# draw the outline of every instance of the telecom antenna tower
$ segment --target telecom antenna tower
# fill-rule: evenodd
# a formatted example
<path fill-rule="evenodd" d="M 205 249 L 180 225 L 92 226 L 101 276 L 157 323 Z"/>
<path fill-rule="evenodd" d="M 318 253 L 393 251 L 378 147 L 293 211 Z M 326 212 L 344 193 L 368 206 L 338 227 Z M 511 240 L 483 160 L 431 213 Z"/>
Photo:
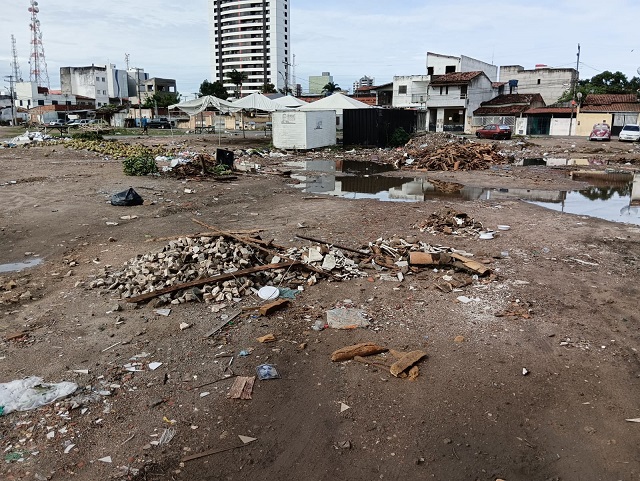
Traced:
<path fill-rule="evenodd" d="M 28 10 L 31 14 L 31 20 L 30 24 L 31 32 L 31 45 L 30 72 L 30 81 L 36 82 L 37 86 L 49 88 L 50 84 L 42 39 L 42 33 L 40 27 L 40 22 L 37 16 L 39 12 L 38 2 L 35 0 L 31 0 Z"/>
<path fill-rule="evenodd" d="M 12 58 L 11 69 L 14 82 L 22 82 L 22 76 L 18 60 L 15 37 L 12 33 L 11 37 L 12 51 Z"/>

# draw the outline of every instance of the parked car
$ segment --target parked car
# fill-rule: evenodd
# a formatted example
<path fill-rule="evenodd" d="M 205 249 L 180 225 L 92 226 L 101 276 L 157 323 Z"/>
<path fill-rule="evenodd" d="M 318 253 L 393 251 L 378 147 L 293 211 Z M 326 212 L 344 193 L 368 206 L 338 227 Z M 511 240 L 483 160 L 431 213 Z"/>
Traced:
<path fill-rule="evenodd" d="M 65 124 L 65 122 L 61 120 L 52 120 L 54 121 L 50 121 L 46 124 L 49 126 L 64 126 Z"/>
<path fill-rule="evenodd" d="M 481 138 L 499 139 L 503 139 L 507 140 L 511 139 L 512 133 L 511 127 L 507 125 L 490 124 L 484 126 L 476 131 L 476 137 Z"/>
<path fill-rule="evenodd" d="M 611 133 L 610 126 L 605 123 L 599 123 L 594 125 L 589 138 L 590 141 L 611 141 Z"/>
<path fill-rule="evenodd" d="M 66 124 L 68 126 L 73 126 L 71 127 L 88 125 L 98 123 L 101 121 L 94 119 L 75 119 Z"/>
<path fill-rule="evenodd" d="M 154 119 L 149 121 L 148 124 L 148 128 L 161 129 L 168 129 L 172 128 L 172 124 L 168 119 L 164 118 L 159 118 L 161 119 Z"/>
<path fill-rule="evenodd" d="M 636 124 L 625 124 L 619 134 L 619 141 L 630 141 L 632 142 L 640 140 L 640 125 Z"/>

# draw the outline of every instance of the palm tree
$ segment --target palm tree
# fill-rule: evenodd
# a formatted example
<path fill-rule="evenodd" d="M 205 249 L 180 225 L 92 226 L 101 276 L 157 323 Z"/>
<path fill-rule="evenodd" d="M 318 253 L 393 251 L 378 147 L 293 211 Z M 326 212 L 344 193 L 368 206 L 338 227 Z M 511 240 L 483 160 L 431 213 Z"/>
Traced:
<path fill-rule="evenodd" d="M 234 69 L 227 74 L 227 78 L 236 86 L 235 93 L 235 98 L 240 98 L 241 88 L 244 81 L 248 79 L 247 73 Z"/>
<path fill-rule="evenodd" d="M 338 91 L 341 91 L 341 89 L 338 85 L 333 82 L 329 82 L 324 86 L 322 91 L 325 96 L 329 96 Z"/>

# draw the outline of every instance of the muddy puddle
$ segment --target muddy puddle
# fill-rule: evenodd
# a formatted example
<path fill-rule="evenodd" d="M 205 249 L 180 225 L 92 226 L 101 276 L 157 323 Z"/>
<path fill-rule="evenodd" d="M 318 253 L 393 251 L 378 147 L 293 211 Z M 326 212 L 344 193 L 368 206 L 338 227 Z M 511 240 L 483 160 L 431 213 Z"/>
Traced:
<path fill-rule="evenodd" d="M 378 175 L 395 169 L 390 166 L 367 162 L 349 161 L 312 160 L 286 163 L 295 171 L 290 176 L 301 183 L 294 186 L 306 193 L 335 196 L 350 199 L 372 199 L 395 202 L 421 202 L 438 199 L 499 201 L 504 200 L 521 200 L 561 212 L 599 218 L 615 222 L 622 222 L 640 225 L 640 174 L 618 173 L 574 173 L 574 179 L 589 182 L 588 188 L 573 191 L 512 188 L 490 188 L 479 186 L 469 186 L 420 177 L 390 177 Z"/>
<path fill-rule="evenodd" d="M 34 267 L 41 264 L 44 260 L 41 258 L 31 258 L 18 262 L 12 263 L 0 264 L 0 273 L 4 273 L 19 272 L 28 268 Z"/>

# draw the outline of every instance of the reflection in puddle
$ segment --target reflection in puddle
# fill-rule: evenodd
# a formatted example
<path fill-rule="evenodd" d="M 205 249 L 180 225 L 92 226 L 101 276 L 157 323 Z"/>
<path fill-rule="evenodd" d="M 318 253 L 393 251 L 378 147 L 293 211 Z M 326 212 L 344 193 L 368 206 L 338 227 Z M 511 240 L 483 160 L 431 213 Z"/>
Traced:
<path fill-rule="evenodd" d="M 494 201 L 507 200 L 524 200 L 554 210 L 568 213 L 595 217 L 611 221 L 636 224 L 640 225 L 640 174 L 599 174 L 588 179 L 594 185 L 579 191 L 545 190 L 518 188 L 490 188 L 464 185 L 425 178 L 401 177 L 389 177 L 376 175 L 393 169 L 392 167 L 369 162 L 318 160 L 287 163 L 290 167 L 302 169 L 302 173 L 290 176 L 300 182 L 296 187 L 307 193 L 328 195 L 351 199 L 376 199 L 382 201 L 409 202 L 423 202 L 431 199 L 486 200 Z"/>
<path fill-rule="evenodd" d="M 17 272 L 24 270 L 24 269 L 36 266 L 43 262 L 43 258 L 32 258 L 21 262 L 2 264 L 0 264 L 0 273 Z"/>

